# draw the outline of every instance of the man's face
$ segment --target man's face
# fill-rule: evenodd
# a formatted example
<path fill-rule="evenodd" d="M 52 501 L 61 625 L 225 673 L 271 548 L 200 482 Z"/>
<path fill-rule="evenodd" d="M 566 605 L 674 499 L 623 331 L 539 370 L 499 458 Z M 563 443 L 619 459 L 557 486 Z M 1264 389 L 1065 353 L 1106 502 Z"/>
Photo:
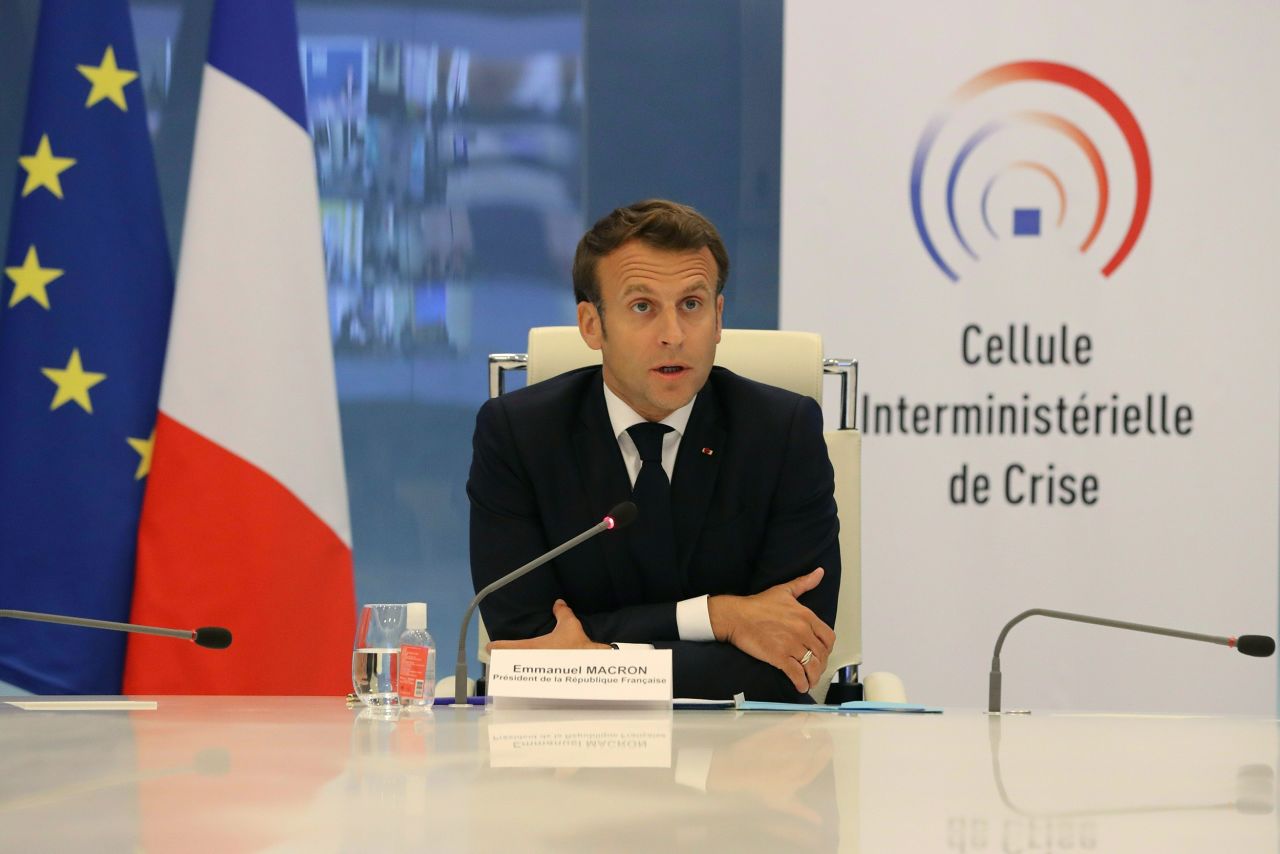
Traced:
<path fill-rule="evenodd" d="M 603 351 L 603 379 L 612 391 L 646 419 L 658 421 L 688 403 L 704 385 L 714 361 L 716 345 L 720 341 L 723 297 L 716 295 L 717 266 L 708 249 L 674 251 L 655 248 L 633 239 L 598 260 L 596 275 L 600 285 L 604 318 L 591 302 L 577 305 L 580 333 L 591 348 Z"/>

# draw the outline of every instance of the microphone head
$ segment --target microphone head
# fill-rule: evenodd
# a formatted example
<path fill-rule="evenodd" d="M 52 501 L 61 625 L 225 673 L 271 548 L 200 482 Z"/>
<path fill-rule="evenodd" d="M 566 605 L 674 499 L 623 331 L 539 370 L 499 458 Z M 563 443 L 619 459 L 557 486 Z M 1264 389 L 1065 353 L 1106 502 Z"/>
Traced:
<path fill-rule="evenodd" d="M 230 646 L 232 642 L 232 635 L 228 629 L 221 627 L 202 627 L 195 630 L 192 640 L 198 645 L 212 649 L 224 649 Z"/>
<path fill-rule="evenodd" d="M 1275 652 L 1275 642 L 1272 637 L 1260 635 L 1243 635 L 1238 638 L 1236 645 L 1239 652 L 1253 657 L 1269 657 Z"/>
<path fill-rule="evenodd" d="M 614 506 L 605 517 L 609 530 L 623 528 L 630 524 L 638 517 L 638 507 L 632 501 L 624 501 Z"/>

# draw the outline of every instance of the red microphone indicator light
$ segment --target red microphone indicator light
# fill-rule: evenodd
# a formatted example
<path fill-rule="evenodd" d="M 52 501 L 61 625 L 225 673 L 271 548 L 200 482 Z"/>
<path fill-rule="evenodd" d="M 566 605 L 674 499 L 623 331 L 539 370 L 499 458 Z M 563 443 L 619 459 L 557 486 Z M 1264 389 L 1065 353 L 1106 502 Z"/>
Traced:
<path fill-rule="evenodd" d="M 633 522 L 638 514 L 638 509 L 633 502 L 626 501 L 615 505 L 603 519 L 607 530 L 612 530 L 625 527 Z"/>

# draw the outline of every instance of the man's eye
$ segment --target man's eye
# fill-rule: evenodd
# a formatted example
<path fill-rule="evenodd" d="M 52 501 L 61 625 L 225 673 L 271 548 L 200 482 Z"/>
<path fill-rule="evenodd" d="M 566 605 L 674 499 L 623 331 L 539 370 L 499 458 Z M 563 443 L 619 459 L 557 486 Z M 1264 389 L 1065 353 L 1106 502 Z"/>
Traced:
<path fill-rule="evenodd" d="M 633 303 L 631 307 L 633 311 L 640 313 L 644 313 L 648 312 L 650 308 L 650 304 L 640 300 L 639 302 Z"/>
<path fill-rule="evenodd" d="M 684 301 L 684 308 L 689 311 L 696 310 L 701 304 L 701 300 L 691 298 Z"/>

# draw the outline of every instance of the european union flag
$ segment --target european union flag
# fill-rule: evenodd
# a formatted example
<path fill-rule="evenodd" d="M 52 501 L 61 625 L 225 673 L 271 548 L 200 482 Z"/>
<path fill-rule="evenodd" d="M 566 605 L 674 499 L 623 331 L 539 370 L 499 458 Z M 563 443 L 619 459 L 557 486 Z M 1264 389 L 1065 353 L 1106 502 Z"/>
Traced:
<path fill-rule="evenodd" d="M 137 523 L 149 464 L 173 285 L 138 63 L 126 0 L 44 0 L 38 29 L 16 185 L 12 223 L 0 281 L 0 607 L 122 621 L 130 614 Z M 0 619 L 0 678 L 39 693 L 118 693 L 126 639 L 117 633 Z"/>

